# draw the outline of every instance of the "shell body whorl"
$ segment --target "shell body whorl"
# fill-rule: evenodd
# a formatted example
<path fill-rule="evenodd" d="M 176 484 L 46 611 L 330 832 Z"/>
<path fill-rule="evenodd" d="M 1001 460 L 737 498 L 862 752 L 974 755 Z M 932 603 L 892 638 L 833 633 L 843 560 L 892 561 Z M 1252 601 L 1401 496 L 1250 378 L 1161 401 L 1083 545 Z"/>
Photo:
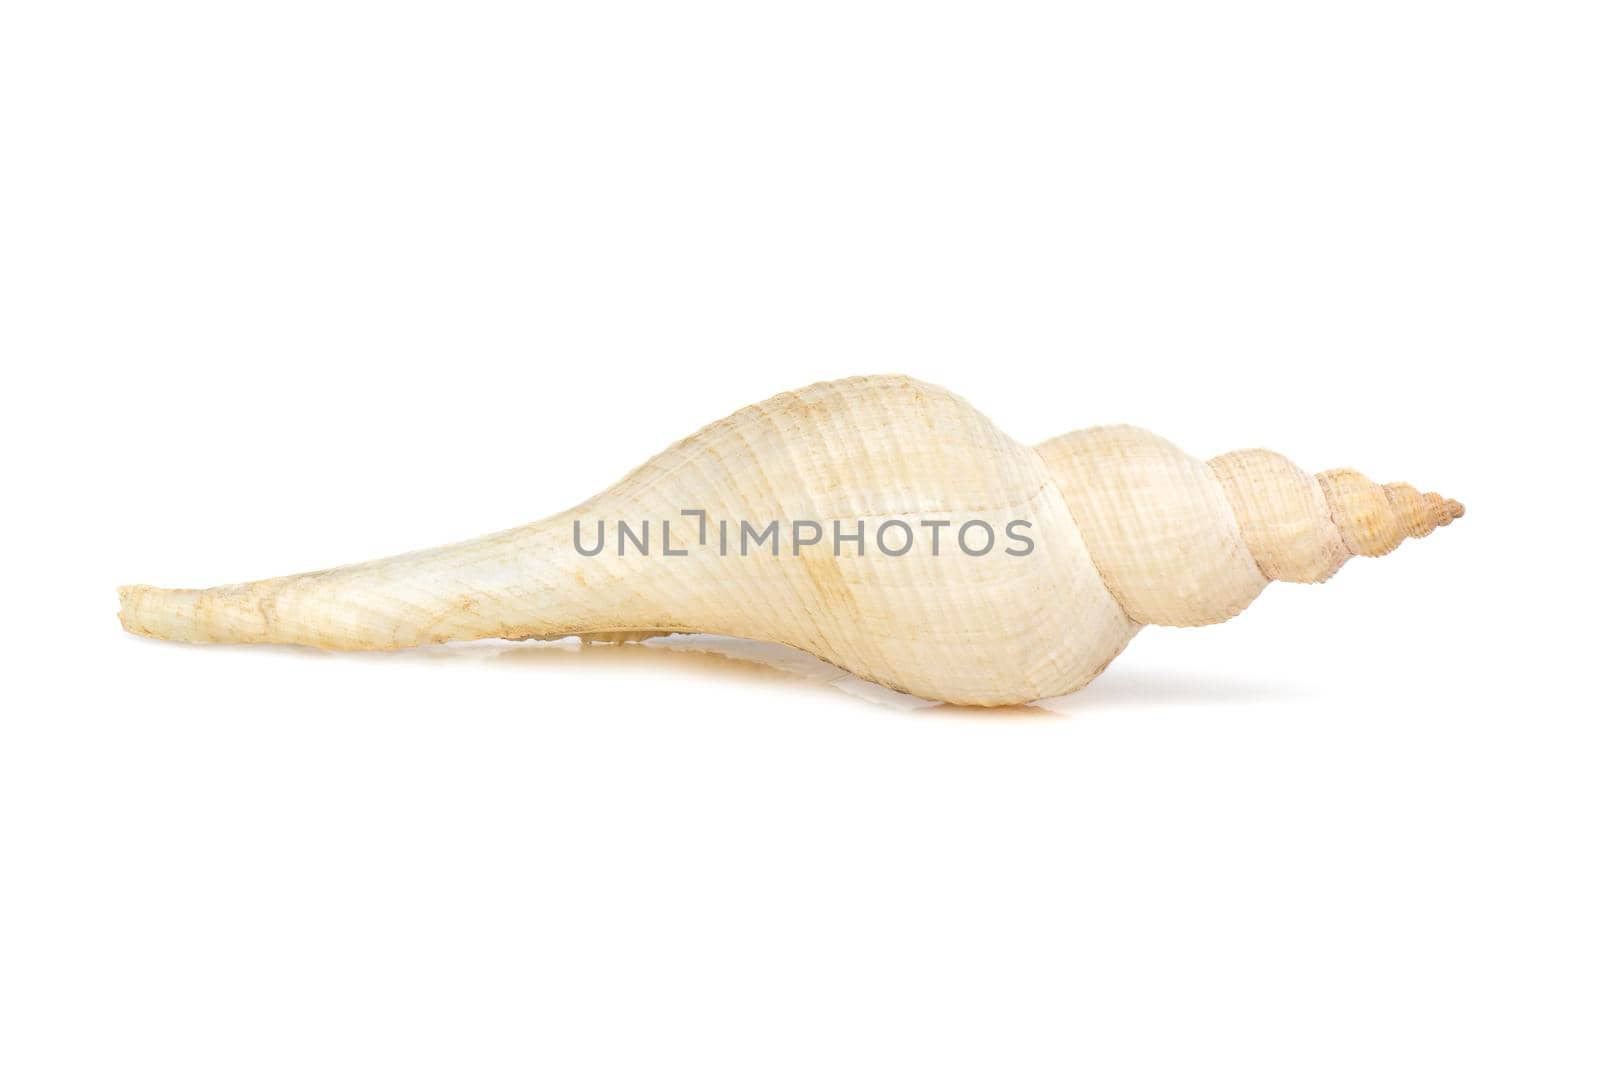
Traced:
<path fill-rule="evenodd" d="M 964 401 L 943 389 L 905 378 L 865 378 L 823 383 L 750 406 L 676 444 L 585 506 L 601 516 L 674 516 L 685 508 L 705 510 L 708 524 L 805 520 L 849 531 L 863 523 L 866 543 L 811 551 L 698 552 L 689 557 L 635 562 L 671 580 L 652 627 L 753 637 L 800 647 L 863 677 L 897 689 L 964 704 L 1017 703 L 1079 688 L 1101 671 L 1139 629 L 1107 590 L 1045 462 L 1035 450 L 1011 439 Z M 997 531 L 1020 520 L 1036 542 L 1025 560 L 995 550 L 971 556 L 957 543 L 963 526 L 977 522 Z M 920 548 L 895 557 L 876 549 L 876 531 L 891 521 L 905 523 L 920 537 Z M 943 540 L 936 551 L 926 524 L 937 524 Z"/>
<path fill-rule="evenodd" d="M 1065 434 L 1036 448 L 1015 442 L 958 396 L 903 376 L 824 382 L 747 407 L 672 446 L 578 508 L 537 523 L 460 544 L 316 573 L 202 590 L 123 587 L 121 621 L 134 633 L 188 641 L 279 642 L 369 650 L 485 637 L 546 638 L 572 634 L 704 632 L 774 641 L 798 647 L 870 680 L 932 699 L 975 705 L 1012 704 L 1072 691 L 1097 675 L 1144 624 L 1201 626 L 1243 611 L 1270 579 L 1316 583 L 1330 577 L 1351 554 L 1379 555 L 1460 515 L 1460 505 L 1399 483 L 1381 487 L 1347 470 L 1310 476 L 1276 453 L 1248 449 L 1201 462 L 1148 431 L 1118 425 Z M 580 532 L 611 529 L 614 542 L 582 552 Z M 620 525 L 645 530 L 645 544 L 625 543 Z"/>

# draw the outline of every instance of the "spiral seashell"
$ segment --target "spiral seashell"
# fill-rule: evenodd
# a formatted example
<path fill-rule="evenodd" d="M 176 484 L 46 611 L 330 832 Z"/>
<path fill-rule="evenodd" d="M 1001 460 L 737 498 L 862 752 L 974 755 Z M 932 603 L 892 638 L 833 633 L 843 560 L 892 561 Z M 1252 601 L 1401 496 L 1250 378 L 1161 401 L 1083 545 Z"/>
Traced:
<path fill-rule="evenodd" d="M 1199 461 L 1153 433 L 1124 425 L 1072 432 L 1033 448 L 1013 441 L 967 403 L 941 388 L 903 377 L 865 377 L 822 383 L 745 408 L 674 445 L 583 505 L 543 521 L 464 543 L 313 573 L 199 590 L 122 587 L 121 624 L 135 634 L 193 642 L 275 642 L 335 649 L 386 649 L 486 637 L 632 639 L 673 632 L 702 632 L 786 643 L 891 688 L 953 703 L 1002 706 L 1070 692 L 1094 679 L 1143 625 L 1195 626 L 1224 621 L 1247 607 L 1269 580 L 1324 582 L 1352 555 L 1380 556 L 1463 515 L 1462 505 L 1400 483 L 1379 486 L 1351 470 L 1309 475 L 1276 453 L 1251 449 Z"/>

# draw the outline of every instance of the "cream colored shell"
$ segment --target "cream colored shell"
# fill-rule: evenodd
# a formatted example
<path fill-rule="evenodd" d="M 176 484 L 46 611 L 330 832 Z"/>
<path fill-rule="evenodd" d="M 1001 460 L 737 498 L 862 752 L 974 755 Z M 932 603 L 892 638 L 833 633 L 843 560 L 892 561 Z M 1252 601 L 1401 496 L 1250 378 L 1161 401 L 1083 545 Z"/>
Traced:
<path fill-rule="evenodd" d="M 1144 624 L 1197 625 L 1222 621 L 1244 609 L 1270 579 L 1322 582 L 1352 554 L 1379 555 L 1462 514 L 1459 504 L 1400 485 L 1379 486 L 1348 470 L 1310 476 L 1276 454 L 1252 449 L 1200 462 L 1153 434 L 1128 426 L 1067 433 L 1034 449 L 1013 440 L 947 390 L 904 377 L 869 377 L 822 383 L 745 408 L 674 445 L 580 507 L 542 521 L 468 542 L 326 571 L 204 590 L 123 587 L 121 620 L 130 632 L 175 640 L 291 643 L 338 649 L 386 649 L 455 640 L 697 632 L 754 638 L 796 646 L 875 682 L 932 699 L 979 705 L 1013 704 L 1076 690 L 1096 676 Z M 816 521 L 826 540 L 809 551 L 718 552 L 717 523 Z M 574 548 L 573 522 L 587 532 L 619 520 L 656 527 L 657 552 L 583 556 Z M 1019 521 L 1034 547 L 1027 554 L 952 551 L 953 532 L 978 519 L 997 531 Z M 874 550 L 873 531 L 893 519 L 921 532 L 944 520 L 945 552 L 933 554 L 924 536 L 903 556 Z M 835 556 L 827 534 L 836 519 L 847 532 L 862 522 L 868 541 L 859 555 L 848 541 Z M 687 555 L 666 557 L 659 549 L 663 522 Z M 698 519 L 684 509 L 705 511 L 709 543 L 698 545 Z"/>

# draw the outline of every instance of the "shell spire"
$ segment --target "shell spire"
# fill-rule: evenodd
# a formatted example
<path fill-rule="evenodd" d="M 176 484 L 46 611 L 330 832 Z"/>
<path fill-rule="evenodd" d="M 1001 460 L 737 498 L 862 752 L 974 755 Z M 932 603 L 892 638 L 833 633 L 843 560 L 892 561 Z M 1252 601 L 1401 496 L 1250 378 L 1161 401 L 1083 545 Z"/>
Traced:
<path fill-rule="evenodd" d="M 1407 538 L 1420 538 L 1464 515 L 1465 509 L 1460 503 L 1432 492 L 1423 493 L 1403 481 L 1379 485 L 1354 470 L 1338 469 L 1320 473 L 1317 479 L 1328 501 L 1331 514 L 1345 544 L 1353 554 L 1373 557 L 1386 555 Z"/>
<path fill-rule="evenodd" d="M 1243 535 L 1264 575 L 1271 579 L 1298 582 L 1327 581 L 1351 556 L 1386 556 L 1408 537 L 1422 537 L 1464 515 L 1463 505 L 1434 493 L 1422 493 L 1405 483 L 1378 484 L 1352 469 L 1335 469 L 1312 476 L 1279 454 L 1257 448 L 1220 455 L 1209 463 L 1228 496 Z"/>
<path fill-rule="evenodd" d="M 123 587 L 121 621 L 134 634 L 193 642 L 272 642 L 340 649 L 384 649 L 487 637 L 616 639 L 668 632 L 723 634 L 791 645 L 880 684 L 928 698 L 971 705 L 1015 704 L 1074 691 L 1095 678 L 1144 625 L 1194 626 L 1220 622 L 1245 609 L 1269 581 L 1324 582 L 1352 555 L 1380 556 L 1463 515 L 1461 504 L 1401 483 L 1379 485 L 1350 470 L 1308 474 L 1277 453 L 1252 448 L 1203 461 L 1150 432 L 1123 425 L 1082 430 L 1031 448 L 1012 439 L 960 398 L 936 386 L 895 375 L 824 382 L 747 407 L 681 441 L 577 508 L 533 524 L 460 544 L 297 576 L 195 590 Z"/>

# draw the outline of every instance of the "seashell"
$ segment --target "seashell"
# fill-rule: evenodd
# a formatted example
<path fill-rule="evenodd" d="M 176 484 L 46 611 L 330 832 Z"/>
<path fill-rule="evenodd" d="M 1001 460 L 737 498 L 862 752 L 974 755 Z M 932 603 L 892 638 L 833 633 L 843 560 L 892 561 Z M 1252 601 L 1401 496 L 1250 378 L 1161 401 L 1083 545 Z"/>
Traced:
<path fill-rule="evenodd" d="M 1017 443 L 959 397 L 915 379 L 888 375 L 820 383 L 746 408 L 678 442 L 581 506 L 542 521 L 462 543 L 311 573 L 199 590 L 122 587 L 120 620 L 130 633 L 189 642 L 291 643 L 327 649 L 387 649 L 480 638 L 625 640 L 679 632 L 743 637 L 795 646 L 866 679 L 925 698 L 972 705 L 1012 705 L 1077 690 L 1100 673 L 1143 625 L 1194 626 L 1221 622 L 1244 610 L 1270 580 L 1322 583 L 1353 555 L 1380 556 L 1463 515 L 1462 505 L 1402 483 L 1379 485 L 1348 469 L 1310 475 L 1275 453 L 1252 448 L 1201 462 L 1154 434 L 1125 425 L 1082 430 L 1033 447 Z"/>

